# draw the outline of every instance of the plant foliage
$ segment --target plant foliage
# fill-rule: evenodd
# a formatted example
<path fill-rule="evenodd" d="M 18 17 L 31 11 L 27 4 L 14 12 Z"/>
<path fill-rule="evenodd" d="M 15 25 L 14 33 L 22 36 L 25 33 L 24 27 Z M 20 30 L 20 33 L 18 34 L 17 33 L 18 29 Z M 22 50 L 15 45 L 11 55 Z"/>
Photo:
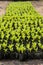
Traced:
<path fill-rule="evenodd" d="M 11 2 L 6 9 L 6 14 L 4 16 L 0 17 L 0 53 L 2 50 L 7 53 L 9 51 L 11 54 L 12 52 L 16 53 L 14 52 L 18 53 L 25 54 L 27 50 L 29 54 L 30 53 L 34 51 L 34 52 L 38 52 L 39 50 L 39 49 L 43 51 L 43 17 L 37 12 L 36 12 L 34 8 L 30 2 Z"/>

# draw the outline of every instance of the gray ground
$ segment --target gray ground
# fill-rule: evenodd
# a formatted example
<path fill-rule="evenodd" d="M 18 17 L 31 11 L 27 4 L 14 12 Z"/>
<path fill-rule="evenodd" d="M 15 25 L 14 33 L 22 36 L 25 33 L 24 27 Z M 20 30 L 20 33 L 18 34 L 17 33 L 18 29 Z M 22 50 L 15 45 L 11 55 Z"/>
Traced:
<path fill-rule="evenodd" d="M 2 60 L 1 62 L 0 60 L 0 65 L 43 65 L 43 60 L 30 60 L 23 62 L 22 62 L 15 60 Z M 37 11 L 42 15 L 43 15 L 43 1 L 39 1 L 37 2 L 36 1 L 32 2 L 32 3 L 36 10 Z M 0 1 L 0 16 L 4 14 L 5 14 L 5 10 L 9 2 L 7 1 L 5 2 L 6 1 L 1 2 L 3 1 Z"/>
<path fill-rule="evenodd" d="M 4 61 L 0 61 L 0 65 L 43 65 L 43 60 L 30 60 L 23 62 L 12 60 L 2 60 Z"/>
<path fill-rule="evenodd" d="M 43 1 L 36 1 L 32 2 L 32 3 L 36 10 L 37 11 L 42 15 L 43 15 Z"/>

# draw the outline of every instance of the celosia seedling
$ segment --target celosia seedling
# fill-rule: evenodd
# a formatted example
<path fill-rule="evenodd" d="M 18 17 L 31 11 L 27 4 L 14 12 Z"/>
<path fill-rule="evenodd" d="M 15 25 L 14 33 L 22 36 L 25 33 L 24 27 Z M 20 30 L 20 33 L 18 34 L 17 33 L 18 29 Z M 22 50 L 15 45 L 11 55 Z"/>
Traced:
<path fill-rule="evenodd" d="M 43 17 L 37 12 L 36 12 L 34 8 L 30 2 L 13 2 L 9 3 L 7 8 L 6 9 L 6 14 L 4 16 L 0 17 L 0 54 L 1 56 L 3 50 L 3 54 L 5 57 L 5 54 L 10 55 L 11 57 L 11 55 L 16 58 L 20 58 L 19 55 L 22 54 L 20 55 L 24 57 L 22 58 L 29 56 L 28 54 L 30 53 L 31 56 L 31 53 L 34 53 L 32 52 L 37 53 L 39 51 L 43 51 Z"/>

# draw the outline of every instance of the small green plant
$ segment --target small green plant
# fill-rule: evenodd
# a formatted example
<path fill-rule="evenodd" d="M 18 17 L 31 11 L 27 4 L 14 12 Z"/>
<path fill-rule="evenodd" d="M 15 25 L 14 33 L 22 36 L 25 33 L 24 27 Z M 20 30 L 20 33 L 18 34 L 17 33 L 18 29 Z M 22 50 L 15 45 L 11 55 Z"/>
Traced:
<path fill-rule="evenodd" d="M 26 47 L 30 53 L 32 50 L 31 46 L 30 48 L 30 43 L 25 45 L 27 46 Z"/>
<path fill-rule="evenodd" d="M 0 51 L 2 48 L 2 44 L 0 44 Z"/>
<path fill-rule="evenodd" d="M 8 49 L 11 51 L 13 51 L 14 44 L 9 44 Z"/>
<path fill-rule="evenodd" d="M 8 46 L 7 45 L 6 43 L 3 43 L 2 46 L 4 49 Z"/>
<path fill-rule="evenodd" d="M 38 45 L 40 49 L 41 48 L 43 51 L 43 46 L 39 41 Z"/>
<path fill-rule="evenodd" d="M 16 43 L 16 48 L 19 53 L 21 52 L 22 54 L 26 49 L 23 44 L 19 45 L 21 44 L 19 43 L 20 44 Z"/>
<path fill-rule="evenodd" d="M 38 43 L 34 42 L 32 44 L 32 49 L 36 51 L 37 53 L 38 49 L 37 44 Z"/>

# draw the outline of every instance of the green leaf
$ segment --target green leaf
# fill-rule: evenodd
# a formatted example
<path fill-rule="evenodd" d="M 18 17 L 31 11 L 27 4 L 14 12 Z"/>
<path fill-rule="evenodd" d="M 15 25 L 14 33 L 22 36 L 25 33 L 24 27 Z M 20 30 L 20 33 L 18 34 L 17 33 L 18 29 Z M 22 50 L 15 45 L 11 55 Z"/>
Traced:
<path fill-rule="evenodd" d="M 13 51 L 14 44 L 9 44 L 9 46 L 8 47 L 10 51 Z"/>
<path fill-rule="evenodd" d="M 4 42 L 2 45 L 3 48 L 6 48 L 7 46 L 6 42 L 5 44 Z"/>

